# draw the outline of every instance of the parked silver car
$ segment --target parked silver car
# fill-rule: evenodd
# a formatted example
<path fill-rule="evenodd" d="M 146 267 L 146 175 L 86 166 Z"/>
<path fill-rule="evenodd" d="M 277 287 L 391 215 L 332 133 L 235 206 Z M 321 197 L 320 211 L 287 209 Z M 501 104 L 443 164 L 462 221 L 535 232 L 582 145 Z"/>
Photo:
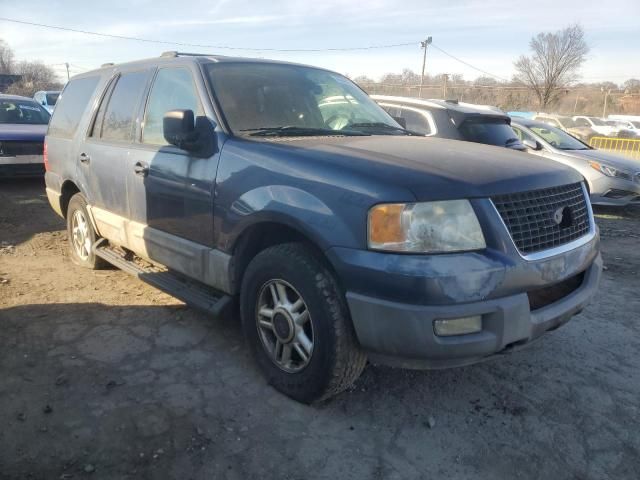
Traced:
<path fill-rule="evenodd" d="M 633 203 L 640 204 L 640 161 L 630 159 L 595 149 L 569 135 L 562 130 L 541 122 L 518 117 L 513 117 L 511 126 L 530 153 L 539 155 L 554 160 L 572 167 L 580 172 L 588 182 L 592 203 L 599 205 L 624 206 Z"/>

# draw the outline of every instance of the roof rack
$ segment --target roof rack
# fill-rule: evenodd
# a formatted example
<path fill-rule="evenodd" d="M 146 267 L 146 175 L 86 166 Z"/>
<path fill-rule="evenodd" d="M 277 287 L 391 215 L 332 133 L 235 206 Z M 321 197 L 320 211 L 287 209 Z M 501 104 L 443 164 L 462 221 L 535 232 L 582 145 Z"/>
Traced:
<path fill-rule="evenodd" d="M 161 54 L 161 57 L 169 57 L 190 56 L 194 57 L 201 56 L 220 56 L 218 55 L 213 54 L 197 53 L 183 52 L 173 51 L 166 51 Z"/>

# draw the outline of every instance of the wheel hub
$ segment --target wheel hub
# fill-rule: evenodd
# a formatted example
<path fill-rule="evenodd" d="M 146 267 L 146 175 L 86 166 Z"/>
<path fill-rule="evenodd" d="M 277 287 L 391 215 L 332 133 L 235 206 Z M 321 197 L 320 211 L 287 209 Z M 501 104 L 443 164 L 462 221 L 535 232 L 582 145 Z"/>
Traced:
<path fill-rule="evenodd" d="M 277 309 L 274 313 L 273 321 L 274 331 L 275 334 L 282 343 L 289 343 L 293 338 L 295 331 L 293 320 L 289 314 L 285 311 L 281 309 Z"/>

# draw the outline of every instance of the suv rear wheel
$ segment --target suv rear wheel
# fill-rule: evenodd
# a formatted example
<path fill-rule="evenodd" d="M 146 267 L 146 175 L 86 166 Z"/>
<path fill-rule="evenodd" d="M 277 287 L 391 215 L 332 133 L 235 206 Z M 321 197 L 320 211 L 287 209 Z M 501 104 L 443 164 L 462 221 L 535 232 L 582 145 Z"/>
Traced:
<path fill-rule="evenodd" d="M 70 200 L 68 205 L 66 218 L 70 249 L 70 256 L 73 262 L 80 266 L 91 269 L 99 269 L 105 266 L 106 262 L 101 258 L 96 256 L 92 249 L 93 244 L 99 239 L 91 223 L 87 208 L 87 204 L 82 194 L 76 193 Z"/>
<path fill-rule="evenodd" d="M 270 384 L 283 393 L 300 402 L 309 403 L 327 398 L 346 389 L 359 377 L 366 363 L 366 357 L 358 345 L 344 298 L 333 275 L 308 247 L 298 242 L 273 246 L 262 251 L 251 261 L 244 275 L 241 290 L 241 312 L 244 334 L 255 358 L 265 374 Z"/>

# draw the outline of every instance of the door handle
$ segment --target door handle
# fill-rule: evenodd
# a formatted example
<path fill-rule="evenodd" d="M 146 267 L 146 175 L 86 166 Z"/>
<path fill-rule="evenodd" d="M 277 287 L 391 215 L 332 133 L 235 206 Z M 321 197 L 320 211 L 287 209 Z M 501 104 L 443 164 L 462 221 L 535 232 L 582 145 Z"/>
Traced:
<path fill-rule="evenodd" d="M 81 163 L 86 165 L 90 163 L 90 156 L 84 153 L 81 153 L 79 159 Z"/>
<path fill-rule="evenodd" d="M 134 170 L 135 174 L 141 176 L 145 177 L 149 174 L 149 169 L 148 165 L 144 164 L 141 162 L 137 162 L 134 166 Z"/>

